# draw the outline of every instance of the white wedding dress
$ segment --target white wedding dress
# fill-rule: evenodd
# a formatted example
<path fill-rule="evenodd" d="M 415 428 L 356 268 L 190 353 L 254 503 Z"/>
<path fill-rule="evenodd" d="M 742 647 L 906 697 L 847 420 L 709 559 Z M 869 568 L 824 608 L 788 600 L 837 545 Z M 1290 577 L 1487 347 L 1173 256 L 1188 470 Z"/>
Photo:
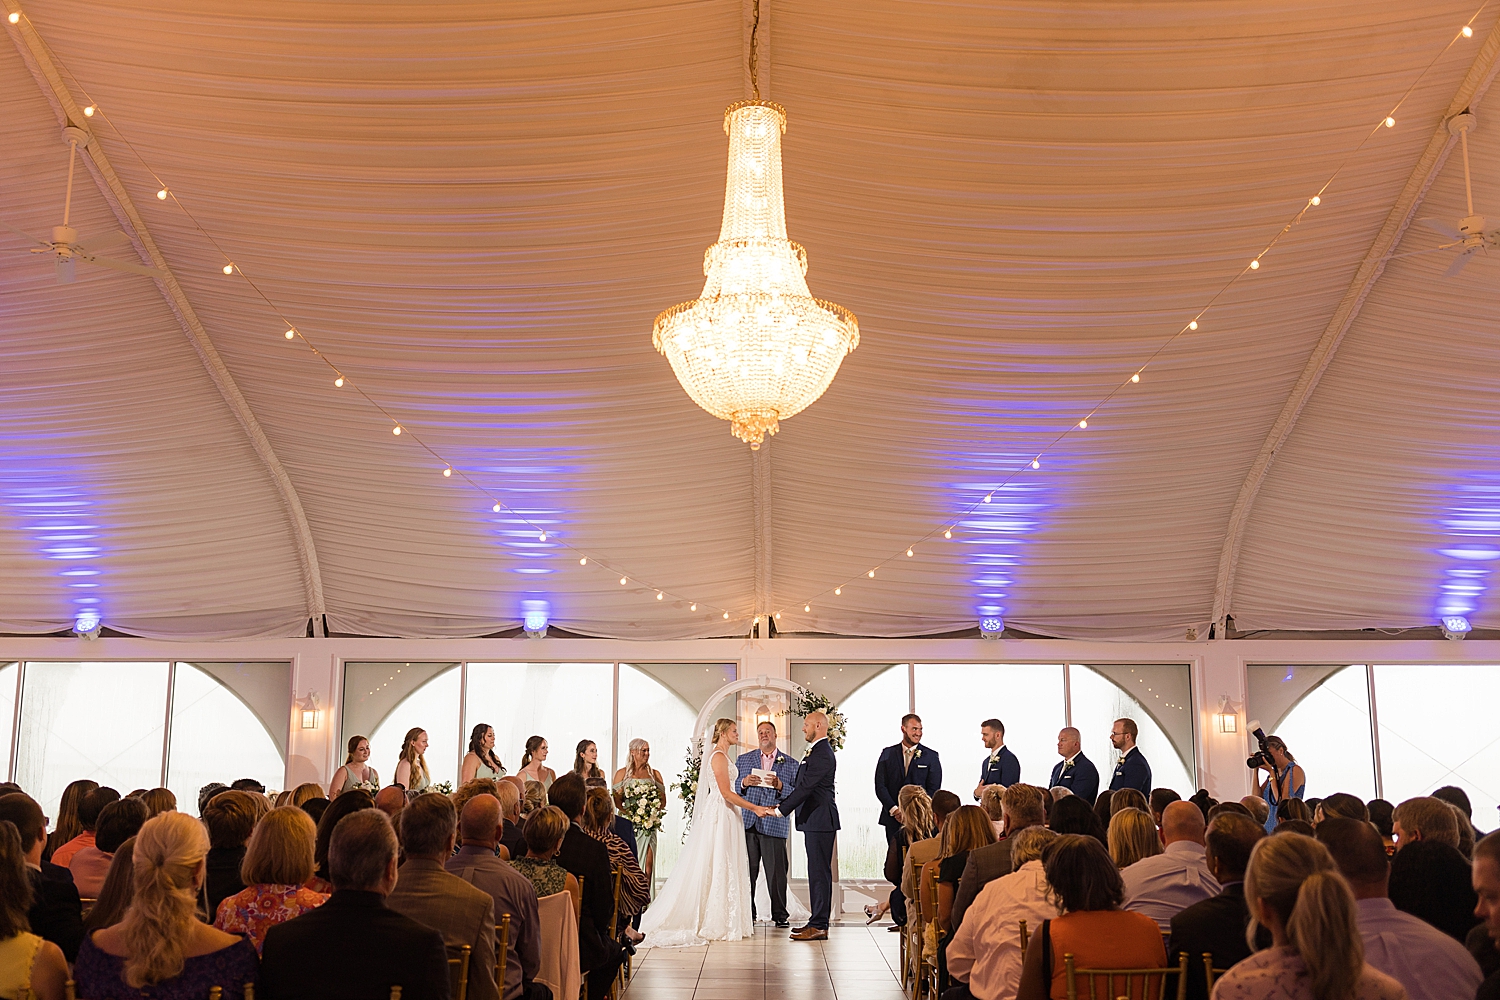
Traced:
<path fill-rule="evenodd" d="M 724 800 L 712 770 L 713 755 L 724 755 L 731 776 L 735 773 L 729 757 L 721 750 L 713 750 L 703 764 L 689 838 L 666 882 L 641 918 L 640 930 L 645 936 L 644 947 L 684 947 L 701 945 L 709 941 L 736 941 L 754 934 L 746 841 L 740 809 Z"/>

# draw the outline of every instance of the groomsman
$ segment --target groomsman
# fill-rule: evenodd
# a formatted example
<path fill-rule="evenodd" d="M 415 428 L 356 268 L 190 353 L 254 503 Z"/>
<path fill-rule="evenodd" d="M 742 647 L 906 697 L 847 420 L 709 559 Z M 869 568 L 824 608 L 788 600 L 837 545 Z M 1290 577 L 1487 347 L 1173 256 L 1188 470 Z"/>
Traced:
<path fill-rule="evenodd" d="M 1149 764 L 1137 746 L 1138 728 L 1134 720 L 1122 717 L 1114 722 L 1111 735 L 1111 743 L 1122 755 L 1114 773 L 1110 790 L 1129 788 L 1139 789 L 1149 800 L 1152 790 L 1152 772 Z"/>
<path fill-rule="evenodd" d="M 974 791 L 975 801 L 979 800 L 986 785 L 996 784 L 1006 787 L 1020 782 L 1020 765 L 1018 759 L 1004 744 L 1004 725 L 999 719 L 991 718 L 981 724 L 981 741 L 990 752 L 981 765 L 980 780 Z"/>
<path fill-rule="evenodd" d="M 897 803 L 900 790 L 904 785 L 911 784 L 921 786 L 930 796 L 941 789 L 942 771 L 938 753 L 920 743 L 923 730 L 921 718 L 914 714 L 907 714 L 901 721 L 902 739 L 900 743 L 884 749 L 879 758 L 875 773 L 875 790 L 882 807 L 880 822 L 885 828 L 888 844 L 894 842 L 900 833 L 901 825 Z"/>
<path fill-rule="evenodd" d="M 743 816 L 750 869 L 752 913 L 754 919 L 755 886 L 763 860 L 765 865 L 773 921 L 777 927 L 788 928 L 787 887 L 789 819 L 776 816 L 757 817 L 746 810 Z M 766 720 L 757 726 L 758 748 L 740 755 L 737 760 L 738 780 L 742 795 L 751 802 L 760 805 L 778 806 L 795 785 L 799 765 L 794 759 L 778 750 L 776 726 Z M 754 768 L 775 773 L 767 780 L 751 773 Z"/>
<path fill-rule="evenodd" d="M 1097 797 L 1100 777 L 1095 766 L 1081 751 L 1081 735 L 1075 727 L 1067 727 L 1060 731 L 1057 742 L 1057 752 L 1063 759 L 1052 769 L 1048 787 L 1064 787 L 1091 806 Z"/>

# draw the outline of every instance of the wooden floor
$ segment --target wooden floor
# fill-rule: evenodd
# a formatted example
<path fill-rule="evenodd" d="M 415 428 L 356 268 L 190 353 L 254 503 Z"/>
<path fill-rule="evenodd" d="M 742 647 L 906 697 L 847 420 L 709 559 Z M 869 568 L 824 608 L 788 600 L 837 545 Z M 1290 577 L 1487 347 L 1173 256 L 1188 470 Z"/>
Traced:
<path fill-rule="evenodd" d="M 888 920 L 868 929 L 861 922 L 832 926 L 827 942 L 795 942 L 788 939 L 788 930 L 778 930 L 767 923 L 757 923 L 755 938 L 683 949 L 643 949 L 635 956 L 634 973 L 622 1000 L 861 1000 L 901 1000 L 898 935 L 888 932 Z"/>

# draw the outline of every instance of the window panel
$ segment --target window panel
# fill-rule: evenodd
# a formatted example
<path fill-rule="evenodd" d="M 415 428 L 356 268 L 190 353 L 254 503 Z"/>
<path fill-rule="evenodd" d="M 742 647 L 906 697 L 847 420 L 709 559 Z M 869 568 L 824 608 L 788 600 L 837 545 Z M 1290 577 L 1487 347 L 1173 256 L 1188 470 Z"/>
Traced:
<path fill-rule="evenodd" d="M 340 751 L 355 734 L 367 737 L 371 745 L 370 766 L 375 767 L 383 786 L 392 782 L 405 734 L 412 728 L 423 728 L 428 734 L 429 744 L 425 757 L 433 782 L 457 780 L 460 747 L 468 741 L 459 735 L 459 664 L 451 662 L 352 662 L 345 664 L 344 701 Z M 344 757 L 342 751 L 336 761 L 342 764 Z"/>
<path fill-rule="evenodd" d="M 1500 734 L 1493 722 L 1493 707 L 1500 702 L 1500 665 L 1442 664 L 1438 665 L 1377 665 L 1373 667 L 1380 742 L 1380 755 L 1384 797 L 1396 804 L 1409 797 L 1428 795 L 1439 787 L 1452 784 L 1463 788 L 1471 800 L 1474 821 L 1482 830 L 1495 828 L 1500 800 Z"/>
<path fill-rule="evenodd" d="M 1248 669 L 1247 729 L 1258 722 L 1267 734 L 1281 737 L 1306 774 L 1306 797 L 1323 797 L 1342 790 L 1368 800 L 1375 797 L 1374 765 L 1366 671 L 1364 665 L 1318 666 L 1251 665 Z M 1247 737 L 1247 745 L 1254 751 L 1253 737 Z"/>
<path fill-rule="evenodd" d="M 1073 726 L 1079 730 L 1084 754 L 1094 763 L 1100 774 L 1102 791 L 1109 786 L 1118 757 L 1108 738 L 1116 718 L 1133 718 L 1139 731 L 1137 744 L 1151 766 L 1153 786 L 1171 788 L 1187 799 L 1199 788 L 1195 776 L 1189 667 L 1175 664 L 1102 665 L 1095 667 L 1075 664 L 1070 666 L 1069 679 Z M 1057 760 L 1054 731 L 1051 764 Z"/>
<path fill-rule="evenodd" d="M 46 814 L 55 816 L 62 791 L 70 781 L 87 778 L 117 789 L 123 795 L 137 788 L 151 788 L 160 785 L 169 665 L 165 662 L 27 662 L 23 692 L 16 781 L 37 798 Z"/>
<path fill-rule="evenodd" d="M 916 709 L 924 723 L 923 743 L 938 751 L 943 767 L 943 787 L 956 793 L 964 804 L 974 803 L 973 792 L 979 781 L 981 765 L 988 754 L 980 738 L 980 723 L 996 716 L 1005 725 L 1005 744 L 1020 760 L 1022 782 L 1045 786 L 1057 756 L 1055 750 L 1058 731 L 1065 725 L 1063 670 L 1061 664 L 962 664 L 938 665 L 918 663 L 916 667 Z M 886 746 L 900 741 L 899 714 L 885 719 L 889 737 Z"/>
<path fill-rule="evenodd" d="M 546 765 L 560 775 L 572 770 L 577 742 L 586 739 L 595 742 L 601 751 L 602 767 L 607 766 L 612 742 L 613 692 L 613 663 L 472 663 L 468 665 L 466 718 L 469 729 L 481 722 L 494 726 L 497 753 L 510 775 L 520 770 L 526 740 L 533 735 L 543 736 L 549 745 Z M 466 746 L 468 732 L 462 734 Z"/>
<path fill-rule="evenodd" d="M 195 816 L 198 790 L 213 781 L 228 784 L 239 778 L 254 778 L 270 789 L 280 788 L 285 776 L 285 759 L 266 723 L 236 694 L 204 670 L 189 663 L 176 663 L 172 697 L 172 725 L 167 785 L 177 797 L 179 810 Z M 269 664 L 265 667 L 287 674 L 288 664 Z M 285 711 L 279 720 L 285 728 Z"/>
<path fill-rule="evenodd" d="M 14 732 L 14 716 L 15 700 L 19 671 L 17 662 L 0 664 L 0 741 L 0 774 L 11 775 L 11 750 Z"/>

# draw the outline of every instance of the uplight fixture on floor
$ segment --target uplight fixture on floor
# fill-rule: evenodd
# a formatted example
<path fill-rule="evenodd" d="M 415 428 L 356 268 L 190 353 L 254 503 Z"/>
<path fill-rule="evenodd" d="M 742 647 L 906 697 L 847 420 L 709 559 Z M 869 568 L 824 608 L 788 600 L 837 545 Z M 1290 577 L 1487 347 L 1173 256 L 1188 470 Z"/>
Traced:
<path fill-rule="evenodd" d="M 731 421 L 733 435 L 758 450 L 766 434 L 776 434 L 780 422 L 802 411 L 827 391 L 845 355 L 859 346 L 858 324 L 854 315 L 841 306 L 812 297 L 805 279 L 809 261 L 804 248 L 787 237 L 781 166 L 781 136 L 786 128 L 786 112 L 780 105 L 760 100 L 758 84 L 752 84 L 753 97 L 728 106 L 723 125 L 730 138 L 726 193 L 719 241 L 708 248 L 704 261 L 705 285 L 699 298 L 661 312 L 653 327 L 653 346 L 667 357 L 680 383 L 694 402 L 716 417 Z M 751 32 L 750 77 L 756 79 L 756 32 Z"/>

